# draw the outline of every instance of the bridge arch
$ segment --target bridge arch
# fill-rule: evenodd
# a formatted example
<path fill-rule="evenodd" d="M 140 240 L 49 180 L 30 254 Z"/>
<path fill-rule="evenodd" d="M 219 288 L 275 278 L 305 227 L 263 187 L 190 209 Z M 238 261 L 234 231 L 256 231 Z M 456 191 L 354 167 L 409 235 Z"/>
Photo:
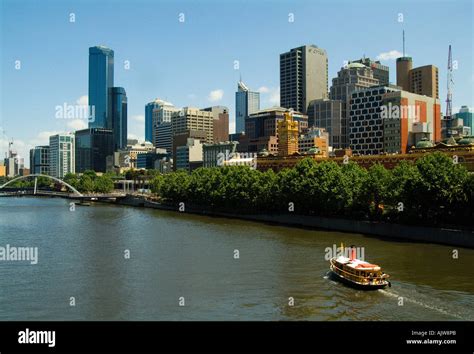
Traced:
<path fill-rule="evenodd" d="M 60 183 L 66 186 L 71 189 L 74 193 L 75 194 L 79 196 L 83 195 L 75 188 L 61 179 L 52 176 L 41 174 L 29 174 L 31 175 L 21 176 L 17 177 L 11 180 L 0 186 L 0 189 L 2 189 L 8 185 L 9 184 L 18 180 L 25 179 L 32 177 L 45 177 L 51 179 Z"/>

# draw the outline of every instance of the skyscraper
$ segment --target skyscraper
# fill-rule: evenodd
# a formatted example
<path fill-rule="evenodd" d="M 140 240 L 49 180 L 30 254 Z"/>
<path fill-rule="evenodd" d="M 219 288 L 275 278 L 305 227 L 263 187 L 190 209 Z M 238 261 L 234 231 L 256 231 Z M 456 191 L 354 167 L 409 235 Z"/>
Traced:
<path fill-rule="evenodd" d="M 322 99 L 327 98 L 328 92 L 328 58 L 325 50 L 313 45 L 308 45 L 292 49 L 288 52 L 280 54 L 280 106 L 287 108 L 292 108 L 297 111 L 306 113 L 310 101 L 317 99 Z"/>
<path fill-rule="evenodd" d="M 397 59 L 396 65 L 397 71 L 397 86 L 400 86 L 404 90 L 409 92 L 434 98 L 439 98 L 439 89 L 438 68 L 433 65 L 427 65 L 415 68 L 412 68 L 413 65 L 411 57 L 402 57 Z"/>
<path fill-rule="evenodd" d="M 127 145 L 127 98 L 126 93 L 124 88 L 120 87 L 112 87 L 111 90 L 111 126 L 108 125 L 107 129 L 112 129 L 114 138 L 114 150 L 124 149 Z"/>
<path fill-rule="evenodd" d="M 374 61 L 369 58 L 364 57 L 364 58 L 359 59 L 357 60 L 351 61 L 350 60 L 348 64 L 355 63 L 360 63 L 372 69 L 373 73 L 373 78 L 377 79 L 378 80 L 380 85 L 389 85 L 389 67 L 384 65 L 379 61 Z"/>
<path fill-rule="evenodd" d="M 110 116 L 111 106 L 110 90 L 114 85 L 114 51 L 106 47 L 101 46 L 89 47 L 89 91 L 88 95 L 89 99 L 89 105 L 95 107 L 95 119 L 91 119 L 89 123 L 89 127 L 107 128 L 111 128 L 111 114 Z"/>
<path fill-rule="evenodd" d="M 45 146 L 37 146 L 30 150 L 30 170 L 32 174 L 45 174 L 45 175 L 49 174 L 49 146 L 47 145 Z"/>
<path fill-rule="evenodd" d="M 146 111 L 151 111 L 152 135 L 152 139 L 151 141 L 155 147 L 160 148 L 165 148 L 170 153 L 172 148 L 169 144 L 169 140 L 172 140 L 171 125 L 171 118 L 173 113 L 181 111 L 171 103 L 160 99 L 156 99 L 152 102 L 148 103 L 146 107 Z M 147 125 L 147 118 L 145 118 L 145 125 Z"/>
<path fill-rule="evenodd" d="M 235 133 L 242 133 L 245 129 L 245 119 L 251 114 L 259 110 L 260 110 L 260 93 L 258 92 L 250 91 L 248 87 L 241 81 L 238 81 L 238 89 L 236 93 L 236 114 Z"/>
<path fill-rule="evenodd" d="M 50 168 L 49 175 L 59 178 L 63 178 L 67 173 L 75 173 L 75 142 L 74 135 L 69 133 L 63 133 L 50 136 L 49 152 L 50 164 Z"/>
<path fill-rule="evenodd" d="M 154 110 L 164 106 L 168 106 L 175 107 L 170 103 L 162 100 L 158 98 L 146 104 L 145 109 L 145 140 L 151 142 L 155 141 L 153 136 L 155 127 L 157 123 L 155 116 L 157 114 L 153 112 Z M 166 117 L 162 117 L 165 119 L 162 121 L 170 122 L 170 120 L 166 120 Z"/>
<path fill-rule="evenodd" d="M 211 106 L 213 107 L 204 108 L 201 110 L 212 112 L 214 120 L 213 121 L 213 142 L 215 143 L 224 142 L 228 140 L 229 132 L 229 117 L 228 108 L 224 106 Z"/>

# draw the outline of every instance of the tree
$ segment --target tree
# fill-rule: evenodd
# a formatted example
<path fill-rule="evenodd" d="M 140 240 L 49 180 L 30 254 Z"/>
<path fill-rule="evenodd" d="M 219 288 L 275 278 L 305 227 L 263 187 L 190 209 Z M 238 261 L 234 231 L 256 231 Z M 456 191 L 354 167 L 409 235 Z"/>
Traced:
<path fill-rule="evenodd" d="M 390 193 L 389 187 L 391 178 L 391 174 L 383 165 L 379 164 L 375 164 L 369 168 L 368 173 L 368 179 L 366 185 L 366 195 L 370 204 L 370 210 L 376 217 L 380 217 L 383 213 L 385 207 L 385 203 L 389 201 Z"/>
<path fill-rule="evenodd" d="M 81 192 L 93 192 L 95 187 L 94 182 L 90 176 L 90 175 L 83 174 L 80 179 L 78 184 L 78 188 L 77 189 Z"/>
<path fill-rule="evenodd" d="M 64 177 L 63 179 L 64 181 L 72 186 L 77 189 L 79 184 L 79 179 L 77 175 L 72 173 L 67 173 Z"/>
<path fill-rule="evenodd" d="M 164 179 L 163 175 L 159 174 L 157 174 L 151 179 L 150 184 L 150 188 L 152 192 L 158 195 L 161 195 L 161 189 L 163 185 L 164 181 Z"/>
<path fill-rule="evenodd" d="M 113 181 L 111 177 L 107 175 L 101 175 L 103 176 L 99 176 L 93 181 L 94 185 L 94 191 L 100 193 L 108 193 L 114 190 L 114 185 Z"/>

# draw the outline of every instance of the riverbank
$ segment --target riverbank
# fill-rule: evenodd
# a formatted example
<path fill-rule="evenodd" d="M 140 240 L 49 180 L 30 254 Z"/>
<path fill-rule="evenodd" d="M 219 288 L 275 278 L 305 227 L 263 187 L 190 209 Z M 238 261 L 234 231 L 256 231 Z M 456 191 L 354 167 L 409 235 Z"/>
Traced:
<path fill-rule="evenodd" d="M 356 220 L 340 218 L 332 218 L 316 216 L 280 214 L 242 214 L 216 211 L 199 208 L 186 205 L 182 212 L 176 207 L 155 202 L 140 197 L 128 196 L 129 197 L 113 202 L 114 204 L 149 208 L 209 216 L 214 217 L 221 217 L 261 222 L 303 228 L 319 229 L 364 234 L 401 240 L 457 246 L 470 248 L 474 248 L 474 232 L 465 230 L 458 230 L 397 224 L 378 222 Z"/>

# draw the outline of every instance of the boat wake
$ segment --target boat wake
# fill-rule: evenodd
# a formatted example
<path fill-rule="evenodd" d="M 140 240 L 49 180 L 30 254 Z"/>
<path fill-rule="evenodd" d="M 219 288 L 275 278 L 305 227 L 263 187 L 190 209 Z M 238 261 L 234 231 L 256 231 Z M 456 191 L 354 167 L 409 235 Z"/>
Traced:
<path fill-rule="evenodd" d="M 454 317 L 460 320 L 468 320 L 468 319 L 455 312 L 451 312 L 447 310 L 437 306 L 434 304 L 430 304 L 424 301 L 420 301 L 415 299 L 411 296 L 402 295 L 395 292 L 391 290 L 379 289 L 378 292 L 390 297 L 397 298 L 403 298 L 403 302 L 404 301 L 423 307 L 429 310 L 435 311 L 439 313 L 447 316 Z M 419 293 L 415 295 L 422 297 L 427 297 L 427 295 L 423 295 Z"/>

